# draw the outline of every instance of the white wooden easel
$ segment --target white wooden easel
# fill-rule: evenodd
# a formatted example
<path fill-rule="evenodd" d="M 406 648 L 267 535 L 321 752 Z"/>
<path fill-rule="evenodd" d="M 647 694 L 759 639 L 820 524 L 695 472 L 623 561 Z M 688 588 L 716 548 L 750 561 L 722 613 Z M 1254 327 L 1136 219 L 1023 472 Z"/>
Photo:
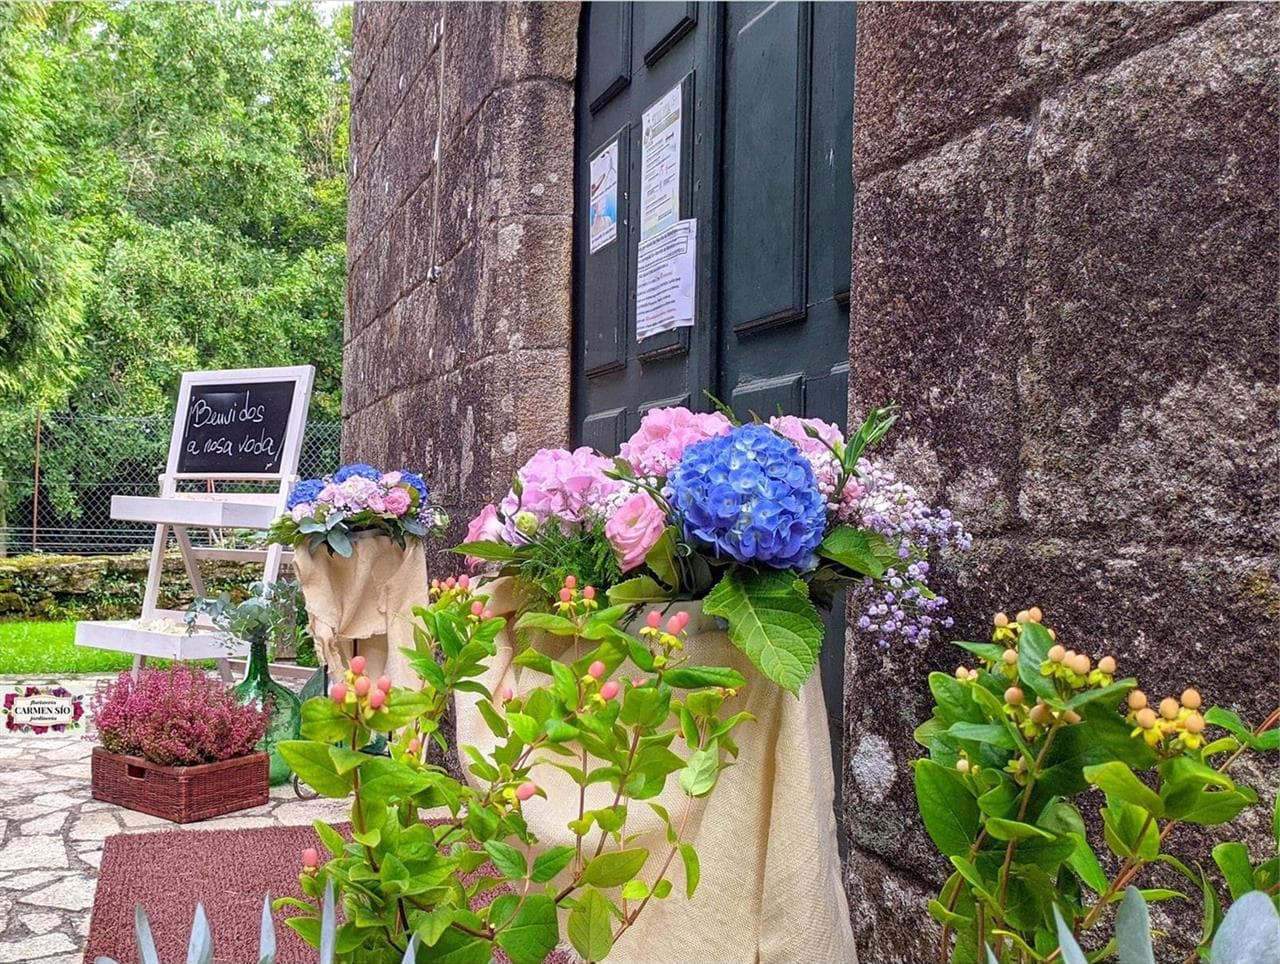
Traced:
<path fill-rule="evenodd" d="M 196 597 L 206 593 L 199 565 L 205 559 L 261 562 L 263 582 L 276 581 L 282 563 L 293 558 L 280 544 L 256 549 L 193 546 L 188 530 L 267 529 L 275 518 L 284 513 L 289 491 L 294 483 L 314 377 L 312 365 L 274 368 L 183 373 L 165 473 L 159 476 L 159 496 L 114 496 L 110 515 L 118 520 L 154 523 L 156 528 L 141 615 L 139 620 L 95 620 L 76 623 L 76 645 L 133 653 L 135 677 L 149 656 L 181 661 L 215 659 L 224 680 L 231 681 L 230 656 L 246 656 L 247 646 L 237 641 L 229 643 L 203 615 L 189 634 L 182 611 L 159 608 L 158 602 L 164 559 L 171 529 Z M 264 383 L 292 383 L 292 394 L 288 417 L 275 463 L 265 471 L 224 471 L 215 467 L 183 472 L 185 438 L 193 389 L 209 389 L 219 386 L 252 386 Z M 259 483 L 263 492 L 215 493 L 216 481 Z M 203 481 L 208 491 L 180 492 L 180 482 Z"/>

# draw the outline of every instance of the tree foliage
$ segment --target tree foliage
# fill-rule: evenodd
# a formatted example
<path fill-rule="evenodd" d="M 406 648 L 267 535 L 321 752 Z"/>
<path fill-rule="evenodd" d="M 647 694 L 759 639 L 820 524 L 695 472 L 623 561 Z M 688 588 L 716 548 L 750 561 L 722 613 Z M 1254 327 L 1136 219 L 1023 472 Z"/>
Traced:
<path fill-rule="evenodd" d="M 350 9 L 340 9 L 331 22 L 309 3 L 109 3 L 0 6 L 0 300 L 0 419 L 13 428 L 31 425 L 30 409 L 107 417 L 169 414 L 183 370 L 313 363 L 318 369 L 311 418 L 331 419 L 339 416 L 344 281 Z M 30 472 L 29 443 L 0 446 L 0 474 L 19 479 Z M 111 479 L 111 458 L 91 466 L 62 467 L 65 474 Z M 44 374 L 38 395 L 28 384 L 32 370 Z"/>

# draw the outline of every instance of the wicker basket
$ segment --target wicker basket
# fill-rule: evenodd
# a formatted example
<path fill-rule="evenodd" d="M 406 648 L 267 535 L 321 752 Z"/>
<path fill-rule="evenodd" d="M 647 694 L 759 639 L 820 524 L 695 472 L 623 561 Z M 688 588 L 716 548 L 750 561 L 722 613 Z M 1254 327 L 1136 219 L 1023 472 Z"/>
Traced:
<path fill-rule="evenodd" d="M 91 774 L 92 794 L 94 799 L 181 823 L 193 822 L 264 804 L 269 800 L 269 765 L 267 753 L 258 752 L 224 761 L 187 767 L 160 766 L 139 757 L 115 754 L 98 745 L 92 752 Z"/>

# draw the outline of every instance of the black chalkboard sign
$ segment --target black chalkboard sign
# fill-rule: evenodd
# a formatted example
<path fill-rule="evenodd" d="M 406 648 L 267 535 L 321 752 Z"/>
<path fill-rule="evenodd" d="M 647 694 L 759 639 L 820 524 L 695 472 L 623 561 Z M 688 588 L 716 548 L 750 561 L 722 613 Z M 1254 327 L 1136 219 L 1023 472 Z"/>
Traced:
<path fill-rule="evenodd" d="M 194 384 L 190 390 L 176 472 L 198 474 L 278 474 L 295 391 L 295 381 L 218 384 Z"/>

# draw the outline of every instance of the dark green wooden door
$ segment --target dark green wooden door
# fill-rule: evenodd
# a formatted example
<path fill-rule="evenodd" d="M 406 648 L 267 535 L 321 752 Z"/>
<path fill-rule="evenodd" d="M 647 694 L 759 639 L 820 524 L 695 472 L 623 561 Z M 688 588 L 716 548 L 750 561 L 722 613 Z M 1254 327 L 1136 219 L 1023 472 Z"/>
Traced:
<path fill-rule="evenodd" d="M 583 9 L 578 80 L 574 412 L 576 440 L 611 454 L 634 431 L 647 408 L 680 404 L 710 409 L 707 392 L 727 401 L 740 416 L 801 413 L 845 425 L 848 393 L 848 299 L 851 255 L 854 5 L 842 3 L 658 3 L 587 3 Z M 679 216 L 698 220 L 695 324 L 636 341 L 636 267 L 640 230 L 642 116 L 647 108 L 678 87 L 681 102 Z M 616 240 L 590 250 L 591 160 L 617 158 Z M 821 666 L 838 767 L 841 738 L 844 621 L 838 605 Z"/>

